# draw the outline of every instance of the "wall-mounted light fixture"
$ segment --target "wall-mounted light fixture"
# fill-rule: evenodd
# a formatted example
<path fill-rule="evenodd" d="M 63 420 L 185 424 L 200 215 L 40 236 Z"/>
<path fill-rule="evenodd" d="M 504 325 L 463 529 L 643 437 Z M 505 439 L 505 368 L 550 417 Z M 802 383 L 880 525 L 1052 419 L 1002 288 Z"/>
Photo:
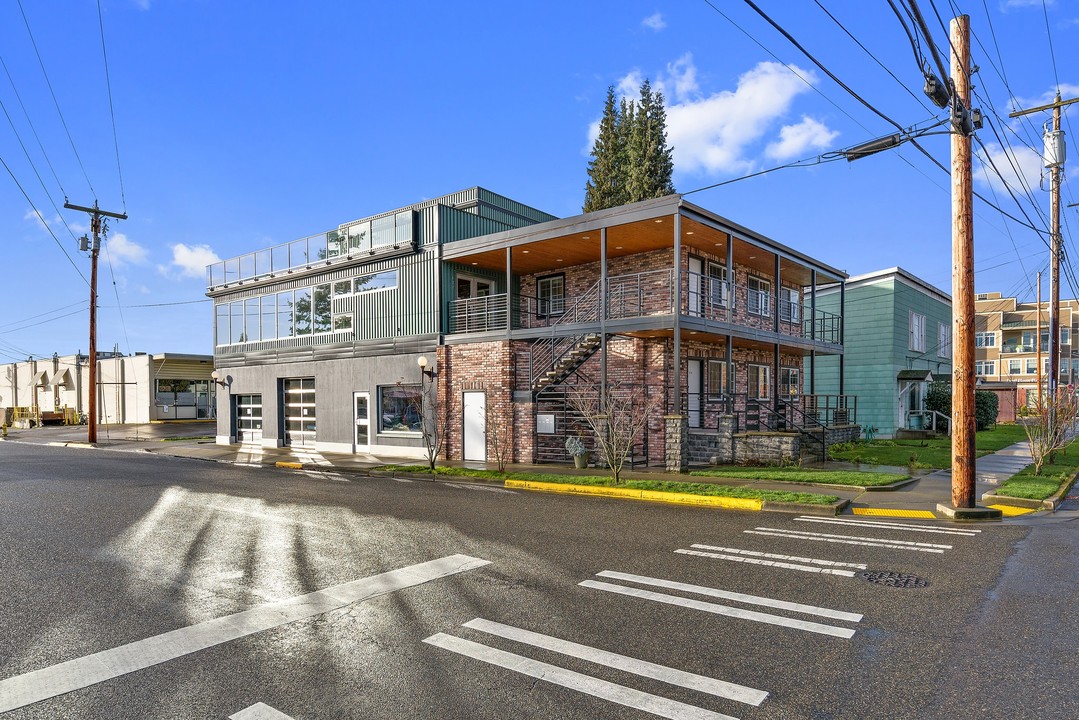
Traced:
<path fill-rule="evenodd" d="M 417 357 L 417 363 L 423 375 L 433 380 L 437 376 L 437 372 L 433 370 L 428 369 L 429 360 L 424 356 Z"/>

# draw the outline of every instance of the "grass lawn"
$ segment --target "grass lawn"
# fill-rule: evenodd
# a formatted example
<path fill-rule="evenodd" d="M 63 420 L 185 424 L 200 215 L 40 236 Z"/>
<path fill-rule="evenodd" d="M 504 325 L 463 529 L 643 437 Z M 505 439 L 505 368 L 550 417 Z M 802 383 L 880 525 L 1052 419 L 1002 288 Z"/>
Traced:
<path fill-rule="evenodd" d="M 628 480 L 616 486 L 625 488 L 700 495 L 755 499 L 774 502 L 783 502 L 827 505 L 839 501 L 836 496 L 796 492 L 761 490 L 710 483 L 643 480 Z M 496 471 L 437 466 L 434 475 L 466 477 L 497 480 L 513 479 L 552 483 L 616 487 L 612 476 L 584 476 L 544 473 L 517 473 L 502 475 Z M 411 466 L 389 465 L 380 469 L 414 473 L 426 473 L 430 470 L 425 466 Z"/>
<path fill-rule="evenodd" d="M 1012 477 L 997 489 L 997 495 L 1038 500 L 1044 500 L 1056 493 L 1062 484 L 1068 480 L 1079 467 L 1079 441 L 1073 441 L 1067 448 L 1065 453 L 1056 453 L 1056 463 L 1051 465 L 1047 463 L 1042 466 L 1040 475 L 1035 476 L 1033 465 L 1029 466 Z"/>
<path fill-rule="evenodd" d="M 924 468 L 948 468 L 951 464 L 951 438 L 945 437 L 926 439 L 857 441 L 853 443 L 842 443 L 830 447 L 829 453 L 833 459 L 857 463 Z M 999 424 L 993 428 L 976 433 L 976 455 L 981 456 L 1027 439 L 1022 427 L 1015 424 Z"/>
<path fill-rule="evenodd" d="M 830 470 L 788 467 L 772 468 L 719 467 L 691 472 L 690 476 L 706 476 L 723 477 L 739 479 L 766 480 L 797 483 L 819 483 L 863 487 L 887 485 L 910 478 L 908 474 L 885 473 L 839 470 Z"/>

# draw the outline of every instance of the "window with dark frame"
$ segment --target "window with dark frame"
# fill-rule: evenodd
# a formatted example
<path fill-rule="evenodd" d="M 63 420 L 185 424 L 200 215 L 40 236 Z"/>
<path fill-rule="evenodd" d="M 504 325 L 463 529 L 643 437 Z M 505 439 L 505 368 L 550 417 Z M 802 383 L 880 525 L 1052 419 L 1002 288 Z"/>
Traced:
<path fill-rule="evenodd" d="M 747 281 L 748 295 L 748 312 L 751 314 L 769 318 L 771 314 L 770 307 L 770 294 L 771 282 L 761 278 L 750 276 Z"/>
<path fill-rule="evenodd" d="M 706 388 L 706 393 L 709 400 L 721 400 L 727 395 L 727 361 L 710 359 L 707 363 Z"/>
<path fill-rule="evenodd" d="M 538 313 L 541 317 L 561 315 L 565 309 L 565 273 L 555 274 L 538 278 L 536 288 Z"/>

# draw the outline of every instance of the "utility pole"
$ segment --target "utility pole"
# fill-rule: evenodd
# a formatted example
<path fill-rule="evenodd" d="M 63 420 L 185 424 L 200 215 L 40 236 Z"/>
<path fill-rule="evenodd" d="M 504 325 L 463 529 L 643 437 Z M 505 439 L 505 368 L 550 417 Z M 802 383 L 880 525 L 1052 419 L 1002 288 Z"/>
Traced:
<path fill-rule="evenodd" d="M 1045 394 L 1049 398 L 1055 398 L 1059 379 L 1060 336 L 1059 323 L 1059 265 L 1061 253 L 1060 214 L 1060 186 L 1065 154 L 1064 134 L 1060 127 L 1062 107 L 1079 101 L 1077 97 L 1063 102 L 1058 91 L 1053 103 L 1011 113 L 1009 117 L 1013 118 L 1049 110 L 1053 111 L 1052 130 L 1046 130 L 1044 141 L 1044 166 L 1050 169 L 1051 177 L 1050 191 L 1051 195 L 1051 235 L 1050 296 L 1048 342 L 1048 368 Z M 1049 413 L 1050 423 L 1054 414 Z M 1039 360 L 1039 374 L 1041 369 Z"/>
<path fill-rule="evenodd" d="M 1042 356 L 1040 340 L 1041 326 L 1041 273 L 1040 270 L 1037 274 L 1036 335 L 1035 334 L 1037 352 L 1036 356 L 1037 386 L 1037 390 L 1039 403 L 1043 397 L 1042 372 Z"/>
<path fill-rule="evenodd" d="M 952 188 L 953 334 L 952 435 L 952 507 L 968 509 L 975 507 L 975 344 L 972 160 L 969 113 L 971 92 L 970 81 L 969 16 L 961 15 L 950 22 L 951 76 L 954 89 L 952 100 L 951 166 Z"/>
<path fill-rule="evenodd" d="M 88 244 L 91 255 L 91 268 L 89 330 L 89 392 L 88 415 L 88 443 L 93 444 L 97 442 L 97 374 L 96 345 L 97 273 L 98 256 L 100 248 L 100 235 L 102 227 L 102 217 L 110 217 L 122 220 L 128 219 L 126 213 L 117 213 L 100 210 L 96 199 L 92 208 L 74 205 L 65 200 L 64 208 L 91 213 L 91 229 L 93 234 L 92 245 L 84 235 L 80 242 L 80 249 L 86 251 Z"/>

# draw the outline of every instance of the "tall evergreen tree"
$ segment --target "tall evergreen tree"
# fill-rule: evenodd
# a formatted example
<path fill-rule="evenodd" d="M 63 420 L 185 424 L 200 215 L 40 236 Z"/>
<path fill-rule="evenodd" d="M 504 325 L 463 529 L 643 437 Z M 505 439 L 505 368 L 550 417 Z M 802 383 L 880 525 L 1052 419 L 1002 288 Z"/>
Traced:
<path fill-rule="evenodd" d="M 584 213 L 625 204 L 624 166 L 625 153 L 624 130 L 622 126 L 622 115 L 615 103 L 615 86 L 609 86 L 598 134 L 592 150 L 588 170 L 589 179 L 586 185 L 586 193 L 583 209 Z"/>
<path fill-rule="evenodd" d="M 622 99 L 618 107 L 615 106 L 613 86 L 609 87 L 600 126 L 600 132 L 593 147 L 589 164 L 584 211 L 589 212 L 674 193 L 672 149 L 667 146 L 666 117 L 663 94 L 654 92 L 649 81 L 645 80 L 641 87 L 639 100 Z"/>

